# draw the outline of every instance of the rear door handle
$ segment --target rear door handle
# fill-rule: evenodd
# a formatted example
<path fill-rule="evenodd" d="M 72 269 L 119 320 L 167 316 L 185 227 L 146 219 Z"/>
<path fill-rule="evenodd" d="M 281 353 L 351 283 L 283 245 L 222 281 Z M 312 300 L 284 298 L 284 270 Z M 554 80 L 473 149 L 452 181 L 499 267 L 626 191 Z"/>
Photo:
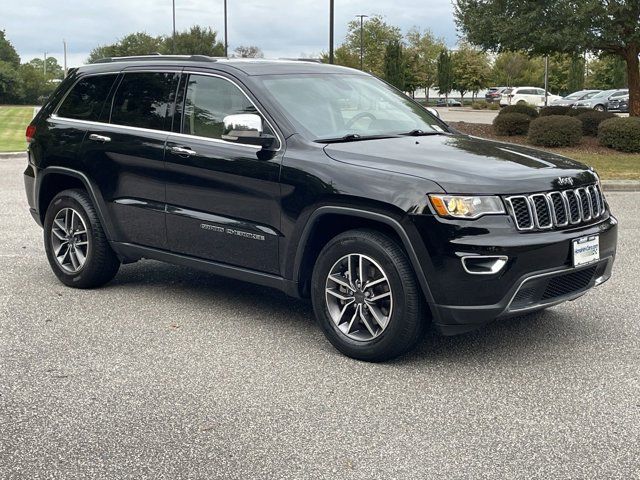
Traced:
<path fill-rule="evenodd" d="M 111 141 L 111 137 L 95 134 L 90 134 L 89 137 L 90 140 L 99 142 L 106 143 Z"/>
<path fill-rule="evenodd" d="M 173 153 L 180 156 L 185 157 L 196 155 L 196 152 L 190 148 L 177 146 L 174 146 L 170 149 L 172 153 Z"/>

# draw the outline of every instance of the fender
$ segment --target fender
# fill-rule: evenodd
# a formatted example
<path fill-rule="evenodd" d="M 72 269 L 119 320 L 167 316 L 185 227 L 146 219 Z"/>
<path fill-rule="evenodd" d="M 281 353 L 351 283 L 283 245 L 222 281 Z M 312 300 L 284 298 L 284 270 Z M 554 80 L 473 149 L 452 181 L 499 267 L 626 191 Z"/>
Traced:
<path fill-rule="evenodd" d="M 398 235 L 401 240 L 407 254 L 418 279 L 420 286 L 427 301 L 430 305 L 435 304 L 435 302 L 417 254 L 403 226 L 395 219 L 385 214 L 348 207 L 332 206 L 323 206 L 315 210 L 309 217 L 300 238 L 294 262 L 294 282 L 299 285 L 299 281 L 303 258 L 307 243 L 313 227 L 320 217 L 327 214 L 336 214 L 354 216 L 376 221 L 387 225 L 392 228 Z M 437 311 L 431 309 L 436 321 Z"/>
<path fill-rule="evenodd" d="M 58 174 L 70 176 L 80 180 L 82 182 L 90 196 L 104 230 L 107 238 L 110 242 L 115 239 L 115 235 L 114 227 L 109 217 L 106 212 L 106 205 L 99 189 L 85 174 L 79 171 L 65 167 L 53 166 L 49 166 L 40 171 L 36 178 L 35 199 L 36 204 L 39 209 L 40 201 L 40 194 L 42 182 L 48 174 Z M 44 212 L 38 212 L 43 223 Z"/>

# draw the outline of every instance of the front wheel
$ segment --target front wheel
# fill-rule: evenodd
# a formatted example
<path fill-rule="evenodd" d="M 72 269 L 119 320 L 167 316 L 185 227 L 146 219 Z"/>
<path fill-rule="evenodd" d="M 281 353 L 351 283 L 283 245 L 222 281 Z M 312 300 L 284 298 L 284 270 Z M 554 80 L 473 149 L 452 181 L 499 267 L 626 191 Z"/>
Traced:
<path fill-rule="evenodd" d="M 605 111 L 605 107 L 604 106 L 599 104 L 594 107 L 594 110 L 601 112 L 603 112 Z"/>
<path fill-rule="evenodd" d="M 371 361 L 384 361 L 398 356 L 412 349 L 424 335 L 426 321 L 423 317 L 423 299 L 412 268 L 404 252 L 393 239 L 376 231 L 368 230 L 352 230 L 336 236 L 322 249 L 313 271 L 311 290 L 314 312 L 326 336 L 333 346 L 346 355 L 360 360 Z"/>
<path fill-rule="evenodd" d="M 44 223 L 44 238 L 45 248 L 51 268 L 60 281 L 68 286 L 76 288 L 94 288 L 109 282 L 117 273 L 120 263 L 110 246 L 91 200 L 86 191 L 73 189 L 60 192 L 52 200 L 47 210 Z"/>

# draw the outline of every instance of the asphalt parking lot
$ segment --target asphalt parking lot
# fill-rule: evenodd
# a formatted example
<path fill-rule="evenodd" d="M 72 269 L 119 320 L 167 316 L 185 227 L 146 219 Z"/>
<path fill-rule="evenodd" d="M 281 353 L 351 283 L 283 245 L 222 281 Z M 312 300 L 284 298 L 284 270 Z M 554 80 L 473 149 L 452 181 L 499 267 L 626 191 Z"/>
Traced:
<path fill-rule="evenodd" d="M 387 364 L 363 364 L 342 356 L 332 349 L 312 320 L 310 304 L 288 298 L 275 291 L 151 261 L 124 266 L 112 284 L 93 292 L 64 288 L 50 271 L 44 254 L 41 231 L 29 216 L 22 184 L 23 159 L 0 160 L 0 479 L 78 478 L 363 479 L 561 478 L 640 479 L 640 254 L 640 193 L 608 193 L 608 199 L 620 221 L 619 253 L 612 280 L 578 300 L 532 316 L 517 318 L 459 337 L 428 337 L 415 353 Z"/>

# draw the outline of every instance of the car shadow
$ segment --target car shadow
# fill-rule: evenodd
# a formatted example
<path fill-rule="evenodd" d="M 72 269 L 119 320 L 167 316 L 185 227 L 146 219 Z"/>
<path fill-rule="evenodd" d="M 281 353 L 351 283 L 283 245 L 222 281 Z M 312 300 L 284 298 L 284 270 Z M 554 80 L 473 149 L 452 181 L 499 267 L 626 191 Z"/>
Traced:
<path fill-rule="evenodd" d="M 293 298 L 277 290 L 219 276 L 198 270 L 152 261 L 143 261 L 136 264 L 124 266 L 115 278 L 106 288 L 115 289 L 132 286 L 155 289 L 164 296 L 168 295 L 179 302 L 183 301 L 206 312 L 213 302 L 222 301 L 237 305 L 238 309 L 261 310 L 265 314 L 254 317 L 268 323 L 279 322 L 280 332 L 295 331 L 296 341 L 300 340 L 300 328 L 308 332 L 309 342 L 316 342 L 319 329 L 315 324 L 311 301 Z M 424 339 L 414 350 L 390 363 L 397 365 L 417 363 L 454 361 L 459 363 L 490 360 L 510 356 L 516 357 L 562 342 L 575 342 L 583 326 L 573 317 L 557 308 L 494 322 L 469 333 L 453 336 L 443 336 L 430 329 Z M 247 321 L 256 321 L 252 317 Z"/>

